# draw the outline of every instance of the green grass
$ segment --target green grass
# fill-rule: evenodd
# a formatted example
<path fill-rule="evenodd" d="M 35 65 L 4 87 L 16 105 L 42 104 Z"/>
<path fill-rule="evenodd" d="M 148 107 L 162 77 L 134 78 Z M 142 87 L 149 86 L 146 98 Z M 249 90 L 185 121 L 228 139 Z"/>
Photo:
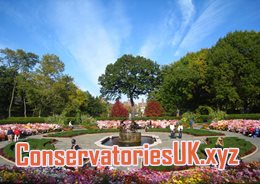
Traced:
<path fill-rule="evenodd" d="M 233 147 L 238 148 L 240 149 L 239 156 L 242 157 L 250 153 L 248 152 L 251 151 L 254 147 L 254 145 L 250 142 L 243 139 L 241 139 L 237 137 L 224 137 L 224 147 L 227 148 Z M 214 148 L 217 138 L 218 137 L 210 137 L 212 138 L 208 138 L 210 143 L 211 144 L 205 145 L 207 144 L 201 144 L 199 148 L 199 156 L 202 156 L 200 157 L 205 158 L 205 156 L 204 152 L 205 148 Z"/>
<path fill-rule="evenodd" d="M 86 130 L 78 130 L 72 131 L 74 130 L 68 131 L 66 131 L 53 134 L 49 134 L 45 137 L 72 137 L 85 134 L 89 134 L 102 133 L 117 132 L 120 130 L 117 129 L 90 129 Z"/>
<path fill-rule="evenodd" d="M 240 157 L 242 157 L 248 154 L 253 151 L 254 147 L 254 146 L 251 142 L 235 137 L 225 137 L 224 140 L 224 147 L 227 148 L 231 148 L 231 147 L 240 149 L 239 156 Z M 215 147 L 215 143 L 217 139 L 217 137 L 210 137 L 212 138 L 208 138 L 210 143 L 207 145 L 208 144 L 203 144 L 201 143 L 199 148 L 198 151 L 198 155 L 200 158 L 201 160 L 202 158 L 205 159 L 206 157 L 205 152 L 205 148 L 213 148 Z M 173 165 L 171 166 L 164 166 L 160 165 L 162 166 L 149 166 L 148 168 L 152 170 L 163 171 L 177 170 L 175 169 L 179 167 L 177 167 Z M 185 168 L 180 168 L 183 169 Z"/>
<path fill-rule="evenodd" d="M 223 135 L 225 134 L 213 131 L 200 129 L 190 129 L 184 128 L 183 133 L 184 133 L 196 136 L 218 136 Z M 170 129 L 168 128 L 151 128 L 153 129 L 148 129 L 148 132 L 166 132 L 170 133 Z"/>
<path fill-rule="evenodd" d="M 18 141 L 20 142 L 28 142 L 30 144 L 30 148 L 31 150 L 33 149 L 37 150 L 48 149 L 54 150 L 55 148 L 53 144 L 51 143 L 55 140 L 51 139 L 29 139 L 25 140 Z M 15 142 L 9 144 L 3 148 L 2 152 L 4 155 L 6 157 L 13 160 L 15 159 Z M 25 156 L 28 156 L 28 153 L 24 153 L 21 155 Z"/>

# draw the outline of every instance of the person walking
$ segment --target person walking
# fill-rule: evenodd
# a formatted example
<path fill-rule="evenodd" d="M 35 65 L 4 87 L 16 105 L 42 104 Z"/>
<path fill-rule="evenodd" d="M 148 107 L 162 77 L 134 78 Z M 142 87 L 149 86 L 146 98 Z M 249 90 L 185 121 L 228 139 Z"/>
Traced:
<path fill-rule="evenodd" d="M 256 127 L 254 131 L 254 133 L 253 138 L 258 137 L 260 133 L 259 127 Z"/>
<path fill-rule="evenodd" d="M 11 142 L 13 141 L 13 131 L 9 126 L 9 130 L 8 128 L 7 133 L 8 141 Z"/>
<path fill-rule="evenodd" d="M 194 123 L 193 119 L 190 119 L 190 128 L 193 129 L 193 125 Z"/>
<path fill-rule="evenodd" d="M 19 129 L 17 128 L 16 128 L 13 133 L 14 133 L 14 141 L 17 142 L 19 140 L 21 133 Z"/>
<path fill-rule="evenodd" d="M 182 136 L 183 128 L 183 125 L 180 123 L 178 127 L 179 136 L 178 136 L 181 140 Z"/>
<path fill-rule="evenodd" d="M 71 141 L 72 144 L 71 149 L 75 149 L 76 150 L 81 149 L 79 145 L 75 143 L 77 142 L 75 141 L 77 140 L 73 139 Z"/>
<path fill-rule="evenodd" d="M 171 132 L 170 136 L 171 138 L 175 138 L 175 125 L 171 124 L 170 127 Z"/>

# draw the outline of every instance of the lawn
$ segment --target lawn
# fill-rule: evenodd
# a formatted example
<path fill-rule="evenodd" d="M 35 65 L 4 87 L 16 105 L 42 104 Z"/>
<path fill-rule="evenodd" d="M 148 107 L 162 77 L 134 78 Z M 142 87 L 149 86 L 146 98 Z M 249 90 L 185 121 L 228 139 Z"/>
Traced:
<path fill-rule="evenodd" d="M 25 140 L 18 141 L 20 142 L 28 142 L 30 144 L 30 148 L 31 150 L 33 149 L 37 150 L 48 149 L 54 150 L 55 148 L 53 144 L 52 143 L 56 140 L 52 139 L 29 139 Z M 8 145 L 1 149 L 0 154 L 7 158 L 14 161 L 15 159 L 15 142 L 9 144 Z M 23 153 L 23 156 L 28 156 L 28 153 Z"/>
<path fill-rule="evenodd" d="M 51 134 L 46 135 L 46 137 L 72 137 L 81 135 L 86 134 L 104 133 L 115 132 L 119 132 L 119 130 L 117 129 L 89 129 L 87 130 L 78 130 L 72 131 L 74 130 L 68 131 L 67 131 Z"/>
<path fill-rule="evenodd" d="M 233 147 L 238 148 L 240 149 L 239 156 L 240 157 L 242 157 L 253 152 L 256 148 L 251 142 L 235 137 L 225 137 L 224 140 L 224 147 L 227 148 Z M 202 158 L 205 159 L 206 157 L 205 152 L 205 148 L 214 148 L 217 137 L 212 137 L 207 139 L 209 139 L 209 144 L 205 144 L 201 143 L 199 148 L 198 150 L 198 154 L 201 160 Z M 178 167 L 173 165 L 171 166 L 149 166 L 148 168 L 152 170 L 162 171 L 179 170 L 184 169 L 189 167 L 186 166 L 182 167 Z"/>
<path fill-rule="evenodd" d="M 249 154 L 255 150 L 255 146 L 250 142 L 243 139 L 241 139 L 237 137 L 224 137 L 224 147 L 227 148 L 233 147 L 238 148 L 240 149 L 239 156 L 242 157 L 248 154 Z M 213 148 L 215 145 L 217 138 L 218 137 L 212 137 L 207 139 L 209 139 L 210 144 L 206 145 L 207 144 L 201 144 L 199 148 L 199 155 L 201 158 L 205 158 L 204 149 L 207 148 Z"/>
<path fill-rule="evenodd" d="M 185 129 L 184 128 L 183 133 L 189 134 L 195 136 L 221 136 L 225 135 L 225 134 L 213 131 L 200 129 Z M 148 132 L 166 132 L 170 133 L 170 129 L 168 128 L 151 128 L 153 129 L 148 129 Z"/>

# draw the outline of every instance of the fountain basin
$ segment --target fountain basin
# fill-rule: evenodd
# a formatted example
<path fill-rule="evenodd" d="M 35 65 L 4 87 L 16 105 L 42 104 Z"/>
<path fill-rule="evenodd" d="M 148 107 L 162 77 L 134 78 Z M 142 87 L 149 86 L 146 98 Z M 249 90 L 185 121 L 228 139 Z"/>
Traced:
<path fill-rule="evenodd" d="M 139 132 L 120 132 L 119 134 L 119 138 L 114 137 L 112 141 L 113 145 L 117 144 L 115 145 L 124 146 L 141 146 L 141 141 L 142 143 L 141 138 L 142 140 L 141 133 Z M 148 141 L 151 142 L 152 142 L 152 138 L 151 140 Z M 145 141 L 144 139 L 143 142 Z"/>
<path fill-rule="evenodd" d="M 145 144 L 149 144 L 149 147 L 152 147 L 161 143 L 159 136 L 151 135 L 147 135 L 143 134 L 142 137 L 140 133 L 140 141 L 138 141 L 137 140 L 139 140 L 139 135 L 135 135 L 137 136 L 134 138 L 138 138 L 137 139 L 136 142 L 120 142 L 120 137 L 118 136 L 107 136 L 103 138 L 96 142 L 94 143 L 98 146 L 104 148 L 108 148 L 108 149 L 112 148 L 112 146 L 116 145 L 120 147 L 121 148 L 135 148 L 133 149 L 143 148 L 142 146 Z"/>

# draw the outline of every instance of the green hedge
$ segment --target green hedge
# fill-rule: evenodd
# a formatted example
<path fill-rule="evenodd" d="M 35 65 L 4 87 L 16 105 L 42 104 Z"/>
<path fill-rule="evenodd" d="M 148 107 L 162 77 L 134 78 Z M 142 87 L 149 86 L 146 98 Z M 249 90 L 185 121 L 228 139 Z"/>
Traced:
<path fill-rule="evenodd" d="M 44 117 L 10 117 L 12 118 L 3 119 L 5 120 L 0 120 L 0 124 L 7 124 L 18 123 L 22 124 L 31 123 L 44 123 L 46 122 Z"/>
<path fill-rule="evenodd" d="M 77 130 L 65 131 L 57 133 L 52 133 L 45 136 L 46 137 L 71 137 L 87 134 L 93 134 L 104 133 L 119 132 L 119 129 L 89 129 L 87 130 Z"/>
<path fill-rule="evenodd" d="M 249 119 L 256 120 L 260 120 L 260 113 L 256 114 L 228 114 L 226 118 L 224 119 Z"/>

